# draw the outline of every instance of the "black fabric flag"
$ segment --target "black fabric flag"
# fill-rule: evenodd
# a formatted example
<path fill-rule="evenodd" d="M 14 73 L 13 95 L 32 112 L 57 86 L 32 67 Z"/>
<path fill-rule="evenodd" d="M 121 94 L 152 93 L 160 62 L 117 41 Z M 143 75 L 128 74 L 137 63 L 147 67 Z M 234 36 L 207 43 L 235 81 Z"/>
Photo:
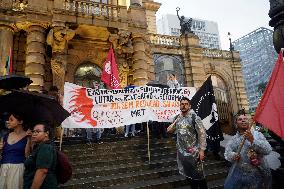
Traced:
<path fill-rule="evenodd" d="M 203 124 L 206 129 L 207 136 L 207 140 L 216 141 L 216 140 L 220 141 L 224 139 L 223 136 L 219 123 L 218 116 L 217 107 L 215 99 L 213 87 L 211 79 L 210 75 L 201 87 L 192 98 L 191 101 L 191 107 L 195 112 L 202 120 Z"/>

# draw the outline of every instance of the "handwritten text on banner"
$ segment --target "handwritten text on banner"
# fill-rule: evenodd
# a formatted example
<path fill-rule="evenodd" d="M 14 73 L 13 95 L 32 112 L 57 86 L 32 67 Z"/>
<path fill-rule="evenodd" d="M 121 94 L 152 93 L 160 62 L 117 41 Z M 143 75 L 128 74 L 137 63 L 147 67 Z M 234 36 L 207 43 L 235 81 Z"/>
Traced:
<path fill-rule="evenodd" d="M 85 88 L 71 83 L 65 83 L 64 90 L 64 108 L 70 112 L 71 116 L 62 123 L 63 127 L 68 128 L 104 128 L 117 127 L 137 123 L 146 122 L 150 120 L 162 122 L 168 122 L 172 120 L 173 116 L 179 113 L 179 101 L 182 96 L 185 96 L 191 99 L 197 90 L 192 87 L 183 87 L 178 89 L 170 88 L 161 88 L 146 86 L 139 86 L 134 88 L 113 90 Z"/>

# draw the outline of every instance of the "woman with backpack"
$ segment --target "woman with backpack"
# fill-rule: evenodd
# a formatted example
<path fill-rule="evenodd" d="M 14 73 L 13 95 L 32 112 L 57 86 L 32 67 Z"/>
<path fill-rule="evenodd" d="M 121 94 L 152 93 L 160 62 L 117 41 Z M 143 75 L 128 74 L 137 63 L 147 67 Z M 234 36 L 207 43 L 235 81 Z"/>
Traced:
<path fill-rule="evenodd" d="M 24 162 L 30 152 L 31 146 L 29 142 L 29 138 L 26 131 L 25 131 L 23 126 L 24 124 L 23 116 L 17 113 L 12 113 L 9 117 L 7 123 L 7 128 L 12 131 L 2 137 L 0 143 L 0 150 L 2 150 L 2 158 L 0 162 L 1 167 L 0 168 L 0 189 L 22 189 L 23 187 Z"/>
<path fill-rule="evenodd" d="M 24 182 L 24 189 L 57 189 L 58 187 L 57 179 L 56 175 L 57 153 L 54 147 L 50 142 L 51 136 L 51 130 L 50 126 L 46 123 L 39 123 L 34 126 L 32 133 L 32 141 L 34 144 L 33 150 L 29 158 L 25 161 Z"/>

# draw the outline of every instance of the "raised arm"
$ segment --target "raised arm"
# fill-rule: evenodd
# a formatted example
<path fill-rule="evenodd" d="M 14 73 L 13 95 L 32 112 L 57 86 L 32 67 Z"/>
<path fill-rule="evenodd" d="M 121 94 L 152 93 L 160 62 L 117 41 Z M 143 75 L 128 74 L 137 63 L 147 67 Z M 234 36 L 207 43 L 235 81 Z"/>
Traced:
<path fill-rule="evenodd" d="M 176 124 L 179 119 L 180 119 L 180 115 L 179 115 L 174 118 L 174 122 L 167 128 L 167 132 L 169 133 L 173 133 L 174 132 L 176 128 Z"/>
<path fill-rule="evenodd" d="M 181 19 L 178 12 L 180 11 L 180 8 L 178 6 L 176 9 L 177 15 L 179 19 L 180 21 Z"/>

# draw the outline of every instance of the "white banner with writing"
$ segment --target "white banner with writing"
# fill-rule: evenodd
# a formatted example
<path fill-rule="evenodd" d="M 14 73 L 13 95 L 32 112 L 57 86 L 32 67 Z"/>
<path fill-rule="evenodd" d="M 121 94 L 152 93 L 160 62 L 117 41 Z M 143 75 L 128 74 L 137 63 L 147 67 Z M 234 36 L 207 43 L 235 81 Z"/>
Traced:
<path fill-rule="evenodd" d="M 114 90 L 85 88 L 71 83 L 65 83 L 64 88 L 64 108 L 71 113 L 71 116 L 66 119 L 61 125 L 65 128 L 107 128 L 116 127 L 149 121 L 168 122 L 172 121 L 173 117 L 179 113 L 179 100 L 184 96 L 191 99 L 197 90 L 193 87 L 184 87 L 176 89 L 174 88 L 162 88 L 147 86 L 138 86 L 133 88 L 119 89 Z"/>

